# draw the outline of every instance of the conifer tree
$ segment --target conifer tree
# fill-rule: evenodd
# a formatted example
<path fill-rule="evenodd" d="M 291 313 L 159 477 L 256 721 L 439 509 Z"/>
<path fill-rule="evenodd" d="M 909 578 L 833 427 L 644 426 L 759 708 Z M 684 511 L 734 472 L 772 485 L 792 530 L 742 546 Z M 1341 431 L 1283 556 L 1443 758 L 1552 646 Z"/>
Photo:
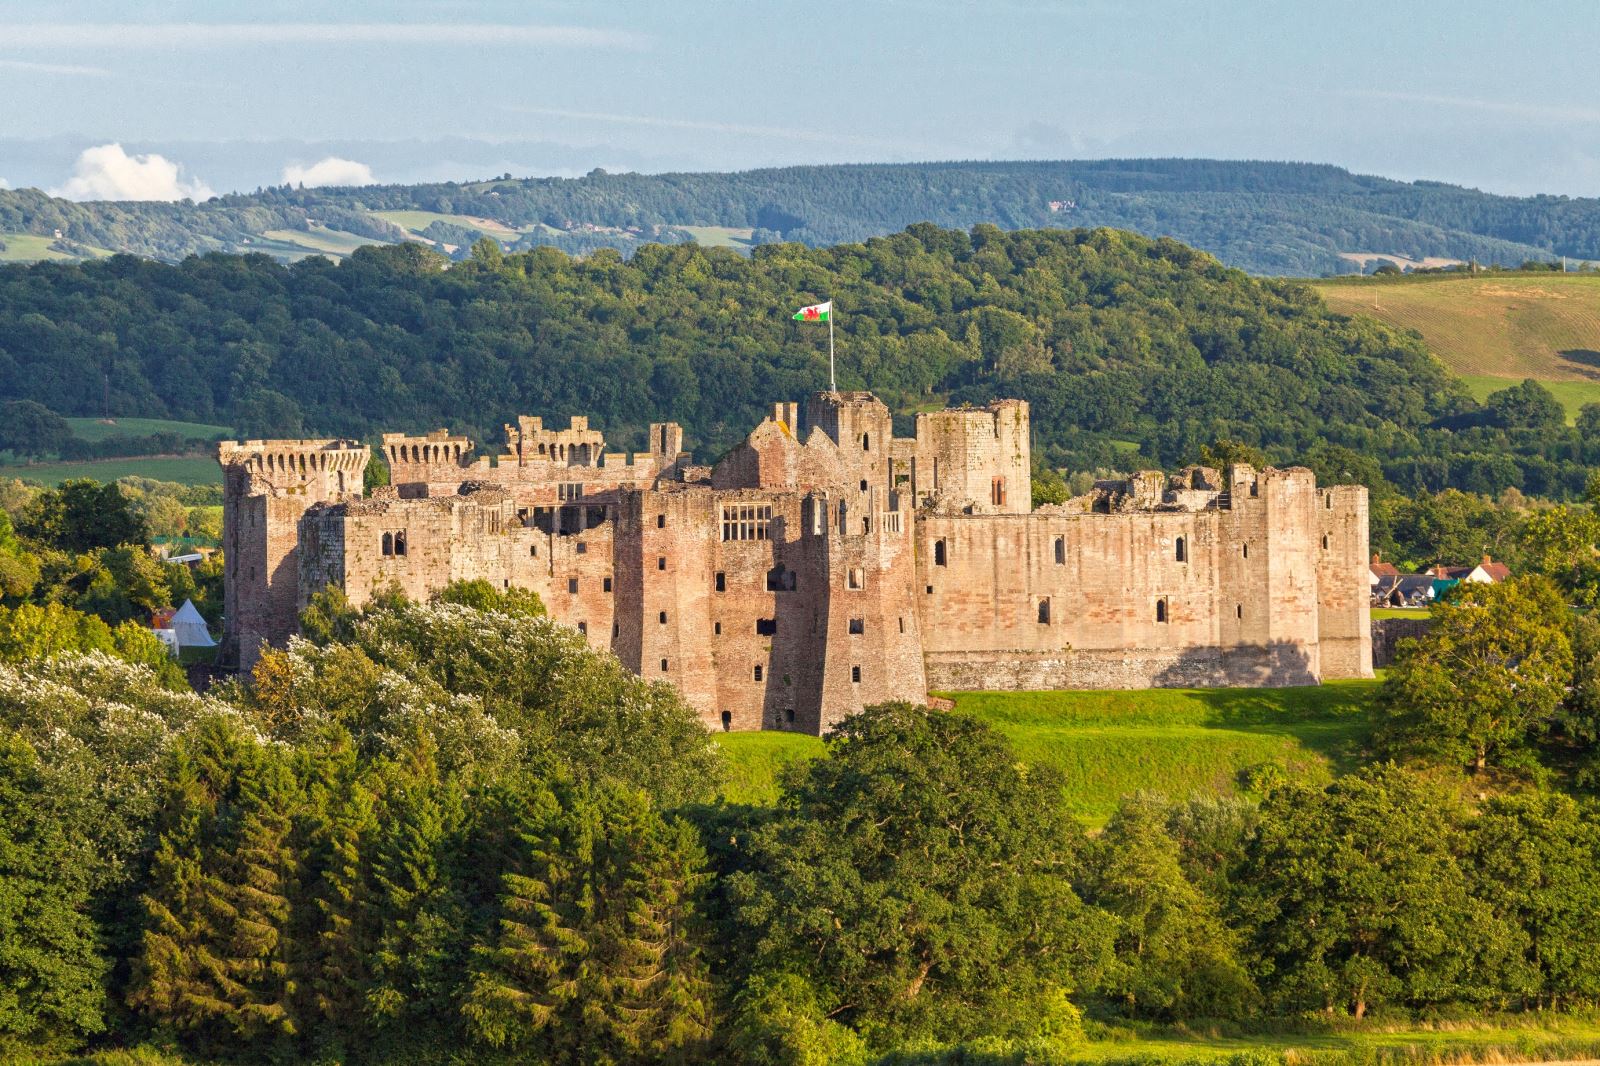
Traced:
<path fill-rule="evenodd" d="M 580 1046 L 579 1027 L 595 905 L 593 871 L 596 828 L 593 809 L 585 804 L 562 803 L 547 787 L 499 789 L 487 808 L 500 823 L 497 834 L 504 842 L 500 891 L 486 940 L 475 948 L 463 1011 L 475 1035 L 496 1047 L 536 1047 L 550 1058 L 563 1057 Z"/>
<path fill-rule="evenodd" d="M 209 1049 L 241 1041 L 255 1044 L 295 1033 L 288 968 L 291 888 L 297 871 L 289 833 L 297 795 L 286 757 L 218 717 L 206 723 L 175 752 L 148 889 L 142 898 L 146 919 L 142 946 L 129 999 L 160 1025 L 192 1033 Z"/>
<path fill-rule="evenodd" d="M 374 797 L 360 771 L 349 735 L 341 732 L 302 757 L 298 770 L 307 798 L 295 838 L 304 860 L 295 912 L 297 949 L 294 964 L 298 1014 L 309 1022 L 314 1020 L 319 1038 L 342 1047 L 358 1034 L 370 975 L 369 960 L 375 946 L 374 914 L 370 905 L 370 866 L 367 853 L 376 832 Z"/>
<path fill-rule="evenodd" d="M 699 1057 L 711 1029 L 709 975 L 699 949 L 697 905 L 708 881 L 705 855 L 690 825 L 664 819 L 641 793 L 612 788 L 603 798 L 602 846 L 598 849 L 600 912 L 589 1013 L 600 1031 L 589 1038 L 604 1036 L 623 1062 L 639 1059 L 685 1061 Z"/>
<path fill-rule="evenodd" d="M 367 1015 L 394 1034 L 413 1023 L 436 1027 L 435 1032 L 449 1032 L 455 1017 L 454 1002 L 465 945 L 465 908 L 460 894 L 464 872 L 456 867 L 465 814 L 459 787 L 441 779 L 431 749 L 423 742 L 412 749 L 403 763 L 384 767 L 378 787 L 378 827 L 372 848 L 369 896 L 376 946 L 370 958 L 371 977 L 365 996 Z"/>

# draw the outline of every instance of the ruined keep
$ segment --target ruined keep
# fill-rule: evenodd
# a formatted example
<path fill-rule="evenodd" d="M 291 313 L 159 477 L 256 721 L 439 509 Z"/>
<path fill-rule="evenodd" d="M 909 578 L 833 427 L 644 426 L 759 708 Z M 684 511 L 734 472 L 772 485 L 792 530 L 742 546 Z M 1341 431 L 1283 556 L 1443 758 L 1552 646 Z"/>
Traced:
<path fill-rule="evenodd" d="M 1358 486 L 1318 487 L 1308 469 L 1196 468 L 1105 482 L 1062 505 L 1031 508 L 1028 404 L 1013 400 L 918 415 L 913 438 L 894 438 L 889 410 L 869 392 L 829 392 L 781 405 L 713 468 L 692 464 L 676 423 L 653 424 L 646 452 L 607 453 L 603 436 L 579 416 L 559 431 L 527 416 L 508 426 L 500 454 L 480 455 L 471 440 L 445 432 L 382 437 L 393 484 L 363 495 L 364 446 L 341 440 L 223 442 L 218 456 L 225 470 L 226 657 L 248 670 L 263 643 L 279 644 L 295 631 L 297 612 L 317 589 L 336 583 L 357 606 L 390 587 L 418 599 L 457 579 L 535 590 L 553 615 L 648 679 L 673 682 L 712 728 L 823 731 L 848 714 L 882 700 L 926 701 L 928 690 L 1300 685 L 1371 675 L 1366 489 Z"/>

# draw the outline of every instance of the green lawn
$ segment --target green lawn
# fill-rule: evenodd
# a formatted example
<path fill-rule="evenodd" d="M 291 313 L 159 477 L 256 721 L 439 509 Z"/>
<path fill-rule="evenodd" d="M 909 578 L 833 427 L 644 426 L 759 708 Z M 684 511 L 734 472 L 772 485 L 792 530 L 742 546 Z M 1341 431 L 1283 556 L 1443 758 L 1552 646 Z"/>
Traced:
<path fill-rule="evenodd" d="M 1377 619 L 1395 618 L 1410 619 L 1426 619 L 1430 617 L 1430 610 L 1426 608 L 1373 608 L 1370 613 L 1372 618 Z"/>
<path fill-rule="evenodd" d="M 118 418 L 108 421 L 92 418 L 67 418 L 73 434 L 80 439 L 93 442 L 116 436 L 147 436 L 159 433 L 178 433 L 189 439 L 199 441 L 215 441 L 230 437 L 234 431 L 226 426 L 147 418 Z"/>
<path fill-rule="evenodd" d="M 1118 1033 L 1119 1038 L 1090 1040 L 1072 1049 L 1067 1059 L 1048 1059 L 1097 1066 L 1199 1066 L 1228 1062 L 1269 1063 L 1275 1066 L 1442 1066 L 1446 1064 L 1592 1062 L 1600 1058 L 1600 1024 L 1589 1018 L 1554 1015 L 1507 1016 L 1429 1025 L 1342 1024 L 1319 1027 L 1313 1021 L 1283 1033 L 1240 1035 L 1216 1032 Z M 109 1051 L 84 1056 L 30 1060 L 67 1066 L 202 1066 L 210 1061 L 142 1047 L 131 1051 Z M 1011 1056 L 990 1058 L 979 1052 L 963 1060 L 973 1063 L 1025 1061 Z M 908 1066 L 924 1061 L 915 1051 L 894 1058 Z"/>
<path fill-rule="evenodd" d="M 137 476 L 189 485 L 220 484 L 222 480 L 221 468 L 215 459 L 207 456 L 152 456 L 77 462 L 59 462 L 28 464 L 13 464 L 0 466 L 0 476 L 13 477 L 48 485 L 55 485 L 70 479 L 89 478 L 102 482 L 110 482 L 126 476 Z"/>
<path fill-rule="evenodd" d="M 477 230 L 484 234 L 506 240 L 514 240 L 522 231 L 497 221 L 474 216 L 458 215 L 419 210 L 393 210 L 372 212 L 374 216 L 396 224 L 420 235 L 432 222 L 437 221 Z"/>
<path fill-rule="evenodd" d="M 972 714 L 1005 734 L 1024 761 L 1056 765 L 1066 775 L 1068 808 L 1089 826 L 1102 824 L 1125 794 L 1142 790 L 1159 791 L 1175 799 L 1236 791 L 1245 772 L 1268 765 L 1320 781 L 1358 764 L 1370 730 L 1369 707 L 1377 682 L 1358 681 L 1299 688 L 1041 692 L 979 692 L 942 694 L 955 699 L 957 711 Z M 820 755 L 821 740 L 787 733 L 757 732 L 721 735 L 716 739 L 728 756 L 730 778 L 723 794 L 733 802 L 770 803 L 775 799 L 777 774 L 788 761 Z"/>

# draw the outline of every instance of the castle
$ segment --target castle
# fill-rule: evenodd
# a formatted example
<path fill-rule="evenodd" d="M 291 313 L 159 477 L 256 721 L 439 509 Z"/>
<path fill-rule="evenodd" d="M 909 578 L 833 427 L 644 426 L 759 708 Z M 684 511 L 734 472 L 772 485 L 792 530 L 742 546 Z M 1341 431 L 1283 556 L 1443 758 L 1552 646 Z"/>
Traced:
<path fill-rule="evenodd" d="M 362 494 L 367 446 L 344 440 L 223 441 L 226 658 L 248 670 L 263 644 L 284 642 L 311 593 L 338 584 L 357 606 L 389 587 L 418 599 L 456 579 L 535 590 L 552 614 L 646 679 L 674 683 L 712 729 L 822 731 L 863 706 L 890 700 L 926 702 L 929 690 L 1301 685 L 1371 675 L 1367 498 L 1362 486 L 1318 487 L 1310 470 L 1191 467 L 1172 477 L 1154 471 L 1106 482 L 1063 504 L 1031 508 L 1029 409 L 1021 400 L 917 415 L 913 438 L 895 438 L 889 409 L 869 392 L 821 392 L 802 404 L 782 403 L 715 467 L 693 465 L 678 424 L 652 424 L 646 452 L 613 454 L 582 416 L 557 431 L 528 416 L 507 427 L 500 455 L 478 455 L 471 440 L 440 430 L 424 436 L 383 435 L 392 485 Z"/>

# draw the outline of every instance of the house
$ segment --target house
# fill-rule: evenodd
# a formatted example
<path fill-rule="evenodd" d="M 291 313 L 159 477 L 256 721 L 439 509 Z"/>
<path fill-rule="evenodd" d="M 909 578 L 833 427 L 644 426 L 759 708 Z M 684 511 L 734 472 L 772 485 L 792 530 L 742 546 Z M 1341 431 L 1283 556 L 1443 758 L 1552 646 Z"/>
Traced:
<path fill-rule="evenodd" d="M 1507 580 L 1511 575 L 1508 567 L 1503 563 L 1494 561 L 1486 553 L 1476 565 L 1450 567 L 1438 565 L 1427 572 L 1437 578 L 1478 583 L 1495 584 Z"/>
<path fill-rule="evenodd" d="M 1382 580 L 1395 578 L 1400 576 L 1400 571 L 1391 563 L 1383 562 L 1379 553 L 1373 553 L 1369 567 L 1370 584 L 1376 587 Z"/>

